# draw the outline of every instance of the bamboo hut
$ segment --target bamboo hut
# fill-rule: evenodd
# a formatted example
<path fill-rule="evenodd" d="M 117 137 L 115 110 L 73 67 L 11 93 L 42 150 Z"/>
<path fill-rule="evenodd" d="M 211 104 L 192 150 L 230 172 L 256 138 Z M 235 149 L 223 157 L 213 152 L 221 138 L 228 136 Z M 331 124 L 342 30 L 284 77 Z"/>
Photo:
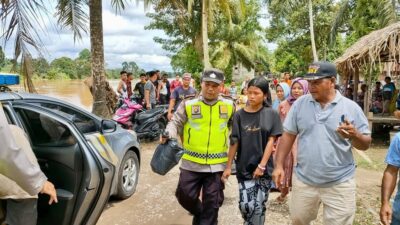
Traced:
<path fill-rule="evenodd" d="M 355 86 L 354 94 L 356 99 L 358 86 L 361 73 L 365 73 L 367 68 L 374 68 L 381 67 L 385 63 L 391 62 L 389 63 L 396 65 L 394 68 L 398 68 L 400 57 L 400 45 L 399 41 L 400 33 L 400 22 L 397 22 L 379 30 L 374 31 L 369 34 L 364 36 L 346 50 L 342 56 L 335 60 L 336 65 L 341 77 L 347 80 L 352 76 Z M 369 108 L 369 99 L 370 92 L 368 91 L 365 96 L 364 103 L 364 110 L 365 114 L 368 114 Z M 371 78 L 366 82 L 370 90 L 371 88 Z"/>

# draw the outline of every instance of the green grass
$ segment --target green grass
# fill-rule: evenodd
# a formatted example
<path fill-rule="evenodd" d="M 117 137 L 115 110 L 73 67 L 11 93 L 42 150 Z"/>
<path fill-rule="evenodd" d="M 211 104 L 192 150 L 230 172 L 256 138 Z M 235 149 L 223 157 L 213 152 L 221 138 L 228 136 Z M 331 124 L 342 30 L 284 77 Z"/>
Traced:
<path fill-rule="evenodd" d="M 353 156 L 354 155 L 357 166 L 361 168 L 378 171 L 383 171 L 386 167 L 386 165 L 384 161 L 386 156 L 387 150 L 387 148 L 383 146 L 378 146 L 374 147 L 374 146 L 364 152 L 367 156 L 371 159 L 372 163 L 370 163 L 358 154 L 359 153 L 354 152 Z"/>

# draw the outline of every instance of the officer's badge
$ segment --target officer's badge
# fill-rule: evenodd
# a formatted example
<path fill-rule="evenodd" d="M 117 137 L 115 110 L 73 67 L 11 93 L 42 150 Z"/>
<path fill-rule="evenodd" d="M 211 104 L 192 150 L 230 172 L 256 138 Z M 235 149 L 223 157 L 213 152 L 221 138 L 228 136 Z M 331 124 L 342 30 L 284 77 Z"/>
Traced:
<path fill-rule="evenodd" d="M 226 119 L 227 117 L 228 119 L 228 107 L 225 105 L 220 105 L 219 108 L 220 118 Z"/>
<path fill-rule="evenodd" d="M 192 105 L 191 112 L 192 116 L 201 116 L 201 109 L 200 105 Z"/>

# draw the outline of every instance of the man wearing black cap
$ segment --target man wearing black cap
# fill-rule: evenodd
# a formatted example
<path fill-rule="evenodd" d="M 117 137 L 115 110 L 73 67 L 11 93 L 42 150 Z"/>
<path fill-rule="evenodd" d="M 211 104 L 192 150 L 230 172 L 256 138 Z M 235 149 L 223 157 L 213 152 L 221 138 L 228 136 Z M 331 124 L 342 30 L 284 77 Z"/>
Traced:
<path fill-rule="evenodd" d="M 339 91 L 335 90 L 336 76 L 336 65 L 326 62 L 315 62 L 310 65 L 308 73 L 304 79 L 308 80 L 310 93 L 299 98 L 292 106 L 283 124 L 284 130 L 277 152 L 273 179 L 279 188 L 284 175 L 283 164 L 297 136 L 298 139 L 298 147 L 297 164 L 294 169 L 290 207 L 290 212 L 293 225 L 309 225 L 317 216 L 320 203 L 324 205 L 324 225 L 352 225 L 356 207 L 355 195 L 356 189 L 354 176 L 355 164 L 352 153 L 352 146 L 361 150 L 367 150 L 371 141 L 370 132 L 368 128 L 368 121 L 360 107 L 354 102 L 342 96 Z"/>
<path fill-rule="evenodd" d="M 166 130 L 171 138 L 183 137 L 182 142 L 186 151 L 182 158 L 180 178 L 176 192 L 176 196 L 180 204 L 194 216 L 192 224 L 197 225 L 217 225 L 218 211 L 224 200 L 224 195 L 223 193 L 224 185 L 221 179 L 222 172 L 224 171 L 227 160 L 228 138 L 229 129 L 228 125 L 235 110 L 234 104 L 232 100 L 226 99 L 219 95 L 219 87 L 224 79 L 224 73 L 215 69 L 204 70 L 201 79 L 201 85 L 202 89 L 199 97 L 183 101 L 178 107 L 170 122 L 168 124 Z M 202 193 L 201 199 L 199 199 L 201 189 Z M 162 138 L 162 142 L 167 141 Z"/>

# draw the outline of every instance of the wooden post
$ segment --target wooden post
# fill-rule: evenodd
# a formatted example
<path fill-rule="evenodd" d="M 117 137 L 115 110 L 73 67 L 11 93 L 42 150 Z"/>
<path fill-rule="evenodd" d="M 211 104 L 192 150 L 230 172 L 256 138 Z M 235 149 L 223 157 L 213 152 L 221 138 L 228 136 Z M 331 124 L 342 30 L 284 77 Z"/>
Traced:
<path fill-rule="evenodd" d="M 353 97 L 353 101 L 357 102 L 358 89 L 359 79 L 359 69 L 356 65 L 355 67 L 354 74 L 353 78 L 354 76 L 354 84 Z"/>
<path fill-rule="evenodd" d="M 364 114 L 367 115 L 370 110 L 370 107 L 372 103 L 372 89 L 373 91 L 372 84 L 372 70 L 370 67 L 368 70 L 368 74 L 367 89 L 366 93 L 364 97 Z"/>

